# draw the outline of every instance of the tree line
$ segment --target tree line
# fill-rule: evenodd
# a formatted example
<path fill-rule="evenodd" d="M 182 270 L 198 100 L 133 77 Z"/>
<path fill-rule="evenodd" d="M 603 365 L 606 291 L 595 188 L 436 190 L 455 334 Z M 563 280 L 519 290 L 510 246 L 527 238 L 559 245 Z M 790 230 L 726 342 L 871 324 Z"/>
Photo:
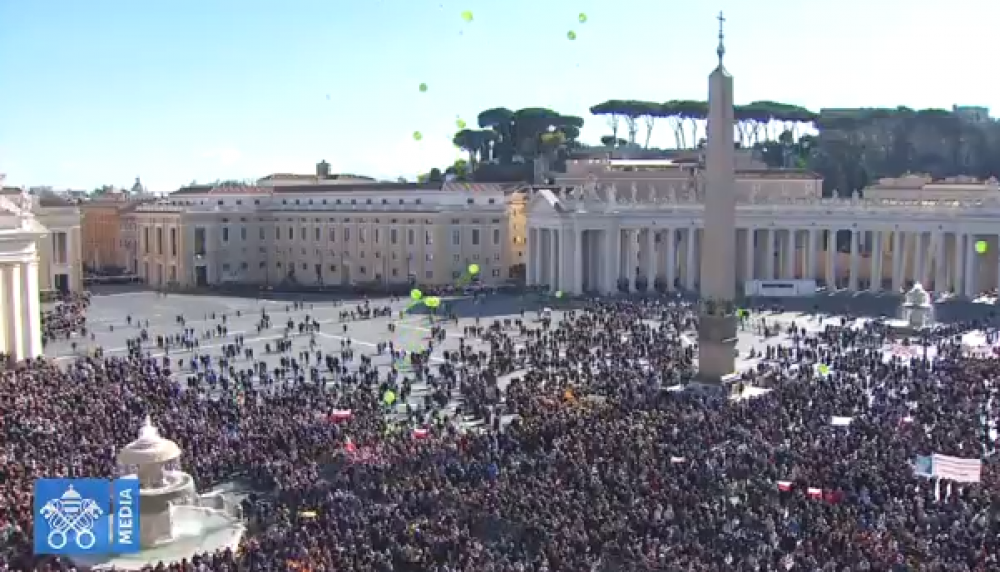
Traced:
<path fill-rule="evenodd" d="M 823 177 L 825 193 L 847 196 L 882 177 L 897 177 L 907 173 L 925 173 L 937 179 L 964 174 L 984 179 L 1000 175 L 1000 124 L 991 120 L 977 121 L 955 112 L 941 109 L 880 108 L 812 111 L 797 105 L 772 101 L 758 101 L 735 106 L 735 146 L 752 150 L 769 167 L 810 169 Z M 544 108 L 528 108 L 515 111 L 503 107 L 485 110 L 477 116 L 478 129 L 463 129 L 454 135 L 453 143 L 467 153 L 468 159 L 442 170 L 437 169 L 424 178 L 442 177 L 448 174 L 480 180 L 502 181 L 532 179 L 532 164 L 538 157 L 547 161 L 548 168 L 557 172 L 574 149 L 593 148 L 578 140 L 585 119 Z M 595 146 L 604 148 L 649 149 L 655 129 L 667 127 L 675 149 L 695 149 L 705 144 L 708 102 L 693 100 L 673 100 L 663 103 L 632 100 L 609 100 L 589 108 L 592 114 L 604 119 L 610 132 Z"/>

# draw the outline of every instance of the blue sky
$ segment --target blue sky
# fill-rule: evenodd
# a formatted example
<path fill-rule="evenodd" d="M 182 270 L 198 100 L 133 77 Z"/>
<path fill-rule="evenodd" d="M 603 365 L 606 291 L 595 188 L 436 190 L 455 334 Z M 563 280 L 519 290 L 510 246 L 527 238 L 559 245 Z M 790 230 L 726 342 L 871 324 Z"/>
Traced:
<path fill-rule="evenodd" d="M 0 0 L 0 169 L 13 184 L 90 188 L 103 184 L 130 185 L 137 175 L 155 192 L 168 192 L 189 181 L 256 177 L 272 172 L 310 172 L 317 161 L 325 158 L 337 170 L 394 179 L 448 164 L 459 155 L 450 143 L 457 117 L 473 124 L 479 111 L 487 108 L 540 106 L 586 117 L 583 139 L 595 141 L 609 131 L 603 119 L 589 116 L 588 107 L 610 98 L 661 100 L 706 97 L 706 77 L 714 65 L 718 10 L 727 13 L 727 65 L 736 80 L 736 101 L 771 99 L 812 107 L 882 106 L 949 107 L 954 103 L 997 107 L 998 79 L 992 68 L 991 26 L 1000 10 L 987 0 L 839 2 L 773 0 L 765 3 L 718 0 L 714 3 L 653 0 L 442 1 L 434 0 L 239 0 Z M 653 143 L 670 144 L 665 125 Z M 462 22 L 463 10 L 473 11 L 474 23 Z M 586 25 L 576 22 L 581 11 L 589 16 Z M 576 42 L 565 38 L 570 29 L 578 33 Z"/>

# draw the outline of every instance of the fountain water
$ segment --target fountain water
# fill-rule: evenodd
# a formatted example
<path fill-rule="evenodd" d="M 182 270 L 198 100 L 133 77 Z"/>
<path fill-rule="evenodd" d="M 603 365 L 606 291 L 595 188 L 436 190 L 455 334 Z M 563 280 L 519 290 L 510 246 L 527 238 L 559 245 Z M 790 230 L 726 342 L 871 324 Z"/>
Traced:
<path fill-rule="evenodd" d="M 139 515 L 141 551 L 137 554 L 121 555 L 94 562 L 78 562 L 96 569 L 134 570 L 161 562 L 168 563 L 190 558 L 195 555 L 222 549 L 237 549 L 245 529 L 238 516 L 225 510 L 225 502 L 220 503 L 218 497 L 198 497 L 192 476 L 181 470 L 178 461 L 182 454 L 180 447 L 173 441 L 162 438 L 148 416 L 139 432 L 139 438 L 123 447 L 117 457 L 118 464 L 124 468 L 123 475 L 138 478 L 140 485 Z"/>

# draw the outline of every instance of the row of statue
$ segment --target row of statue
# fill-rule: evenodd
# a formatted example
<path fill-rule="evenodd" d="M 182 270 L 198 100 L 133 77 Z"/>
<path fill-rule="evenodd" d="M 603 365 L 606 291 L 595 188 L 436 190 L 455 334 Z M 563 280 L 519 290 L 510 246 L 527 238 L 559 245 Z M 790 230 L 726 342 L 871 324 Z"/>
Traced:
<path fill-rule="evenodd" d="M 592 178 L 584 185 L 564 189 L 561 193 L 562 198 L 575 201 L 575 207 L 579 210 L 602 208 L 655 205 L 701 204 L 704 198 L 704 185 L 698 176 L 691 179 L 664 185 L 662 190 L 650 183 L 645 192 L 641 192 L 637 184 L 633 182 L 628 196 L 622 196 L 615 184 L 601 184 Z M 982 200 L 877 199 L 866 199 L 861 197 L 859 191 L 854 191 L 849 199 L 823 197 L 816 193 L 803 194 L 798 196 L 750 190 L 737 196 L 738 204 L 777 205 L 815 205 L 835 207 L 840 206 L 892 206 L 934 209 L 945 207 L 961 207 L 965 208 L 995 204 L 1000 201 Z"/>

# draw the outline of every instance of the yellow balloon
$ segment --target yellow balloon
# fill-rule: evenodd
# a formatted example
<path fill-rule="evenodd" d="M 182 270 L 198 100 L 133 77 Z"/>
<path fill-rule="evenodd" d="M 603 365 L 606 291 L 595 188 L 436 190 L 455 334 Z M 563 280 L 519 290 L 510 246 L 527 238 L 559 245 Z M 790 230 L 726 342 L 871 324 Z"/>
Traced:
<path fill-rule="evenodd" d="M 477 264 L 470 264 L 468 268 L 469 273 L 474 275 L 479 273 L 480 269 L 479 265 Z"/>
<path fill-rule="evenodd" d="M 474 19 L 472 11 L 466 10 L 461 13 L 461 15 L 462 19 L 466 22 L 472 22 Z"/>
<path fill-rule="evenodd" d="M 412 289 L 410 295 L 412 300 L 417 301 L 419 301 L 423 296 L 422 292 L 418 289 Z"/>
<path fill-rule="evenodd" d="M 467 125 L 465 121 L 461 119 L 457 119 L 456 121 L 456 125 L 459 130 L 464 130 L 467 126 Z"/>

